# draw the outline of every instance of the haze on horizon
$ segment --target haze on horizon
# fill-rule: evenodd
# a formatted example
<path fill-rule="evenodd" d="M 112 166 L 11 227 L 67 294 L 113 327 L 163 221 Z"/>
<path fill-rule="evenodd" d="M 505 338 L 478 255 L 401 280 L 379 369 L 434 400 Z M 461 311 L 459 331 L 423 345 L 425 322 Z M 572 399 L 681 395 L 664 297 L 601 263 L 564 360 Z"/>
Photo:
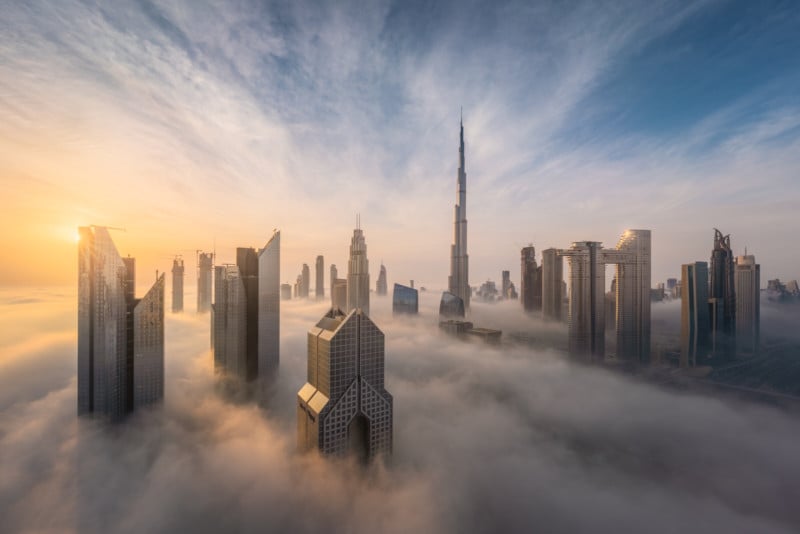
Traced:
<path fill-rule="evenodd" d="M 127 228 L 113 237 L 121 253 L 136 256 L 141 280 L 154 270 L 167 270 L 174 254 L 184 254 L 192 271 L 194 250 L 217 248 L 219 262 L 232 260 L 235 246 L 263 246 L 275 227 L 283 230 L 282 277 L 287 282 L 318 254 L 343 268 L 356 213 L 361 214 L 374 273 L 382 259 L 392 282 L 413 279 L 442 288 L 447 281 L 455 191 L 459 107 L 464 106 L 471 284 L 475 285 L 507 268 L 518 277 L 519 248 L 530 242 L 540 250 L 590 238 L 612 246 L 625 228 L 653 229 L 653 283 L 679 276 L 680 263 L 709 259 L 714 226 L 731 235 L 736 253 L 748 248 L 762 266 L 762 280 L 798 278 L 799 251 L 794 247 L 800 164 L 800 11 L 790 2 L 584 2 L 567 7 L 551 3 L 384 2 L 314 5 L 298 2 L 133 2 L 112 5 L 68 0 L 61 2 L 3 2 L 0 20 L 0 172 L 6 203 L 0 215 L 4 261 L 0 267 L 0 286 L 73 284 L 76 278 L 75 227 L 92 223 Z"/>

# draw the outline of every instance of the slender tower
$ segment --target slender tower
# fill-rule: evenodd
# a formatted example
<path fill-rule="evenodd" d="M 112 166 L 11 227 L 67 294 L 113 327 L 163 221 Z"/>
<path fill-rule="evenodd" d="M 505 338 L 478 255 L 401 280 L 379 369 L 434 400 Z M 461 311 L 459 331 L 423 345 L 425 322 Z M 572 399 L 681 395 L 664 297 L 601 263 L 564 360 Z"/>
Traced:
<path fill-rule="evenodd" d="M 347 312 L 353 309 L 359 308 L 367 315 L 369 315 L 370 294 L 369 273 L 367 255 L 367 249 L 363 232 L 360 226 L 360 215 L 357 219 L 357 227 L 354 232 L 351 242 L 350 251 L 350 258 L 348 264 L 347 291 Z"/>
<path fill-rule="evenodd" d="M 173 261 L 172 274 L 172 309 L 173 313 L 182 312 L 183 310 L 183 292 L 184 270 L 184 266 L 183 259 L 177 255 Z"/>
<path fill-rule="evenodd" d="M 461 118 L 460 129 L 459 164 L 457 180 L 457 202 L 454 208 L 454 242 L 451 248 L 451 272 L 448 280 L 449 292 L 461 298 L 465 304 L 465 309 L 469 309 L 471 290 L 468 279 L 467 230 L 466 207 L 466 181 L 465 162 L 463 117 Z"/>

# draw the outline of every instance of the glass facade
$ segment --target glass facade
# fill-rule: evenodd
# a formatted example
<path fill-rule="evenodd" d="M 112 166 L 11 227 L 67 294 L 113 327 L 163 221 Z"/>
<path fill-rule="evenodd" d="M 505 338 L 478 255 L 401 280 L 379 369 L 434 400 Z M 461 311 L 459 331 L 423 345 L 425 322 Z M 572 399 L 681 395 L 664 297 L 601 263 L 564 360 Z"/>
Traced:
<path fill-rule="evenodd" d="M 279 365 L 280 329 L 280 303 L 281 297 L 280 274 L 280 232 L 276 232 L 260 252 L 258 259 L 259 278 L 258 293 L 258 378 L 272 379 L 277 371 Z"/>
<path fill-rule="evenodd" d="M 163 273 L 145 296 L 136 305 L 133 312 L 133 409 L 160 402 L 164 396 L 164 305 L 165 279 Z"/>
<path fill-rule="evenodd" d="M 459 317 L 463 318 L 465 315 L 465 310 L 464 301 L 455 294 L 445 291 L 442 295 L 440 303 L 439 315 L 445 317 Z"/>
<path fill-rule="evenodd" d="M 419 302 L 417 290 L 400 284 L 395 283 L 393 291 L 393 313 L 398 314 L 417 314 Z"/>

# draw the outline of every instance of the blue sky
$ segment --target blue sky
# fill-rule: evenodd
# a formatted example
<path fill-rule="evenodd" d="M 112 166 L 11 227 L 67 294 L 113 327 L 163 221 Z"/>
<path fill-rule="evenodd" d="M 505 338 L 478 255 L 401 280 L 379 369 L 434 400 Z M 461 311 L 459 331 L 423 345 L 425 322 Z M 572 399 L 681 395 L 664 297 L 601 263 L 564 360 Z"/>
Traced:
<path fill-rule="evenodd" d="M 11 197 L 6 217 L 22 222 L 20 231 L 1 244 L 23 251 L 30 241 L 56 240 L 57 228 L 92 223 L 127 227 L 118 239 L 122 252 L 137 255 L 146 267 L 167 268 L 170 254 L 216 245 L 222 261 L 237 246 L 263 244 L 276 226 L 284 231 L 283 279 L 290 280 L 320 252 L 330 261 L 343 265 L 356 213 L 361 213 L 371 260 L 388 264 L 390 282 L 412 278 L 444 287 L 448 268 L 456 174 L 459 108 L 463 105 L 467 147 L 468 207 L 472 283 L 498 278 L 502 268 L 517 273 L 520 247 L 532 241 L 538 250 L 589 238 L 613 245 L 624 228 L 653 229 L 653 283 L 679 274 L 680 263 L 708 259 L 715 225 L 731 235 L 735 251 L 756 253 L 764 279 L 800 277 L 800 254 L 794 246 L 800 181 L 800 9 L 795 2 L 352 2 L 118 2 L 7 2 L 0 14 L 0 175 Z M 3 283 L 26 283 L 53 278 L 12 263 L 0 270 Z"/>

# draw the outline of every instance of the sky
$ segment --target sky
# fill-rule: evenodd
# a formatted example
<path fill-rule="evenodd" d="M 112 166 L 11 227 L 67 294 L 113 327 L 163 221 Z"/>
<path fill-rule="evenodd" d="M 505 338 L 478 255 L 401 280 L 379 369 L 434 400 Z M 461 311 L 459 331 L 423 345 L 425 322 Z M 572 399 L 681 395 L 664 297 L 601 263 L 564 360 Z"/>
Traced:
<path fill-rule="evenodd" d="M 236 246 L 263 246 L 277 227 L 282 231 L 282 280 L 290 281 L 319 254 L 343 268 L 356 215 L 360 214 L 374 273 L 383 260 L 391 282 L 414 279 L 439 290 L 446 285 L 456 187 L 459 116 L 464 107 L 471 282 L 474 286 L 508 268 L 517 282 L 521 246 L 567 248 L 572 241 L 595 240 L 612 247 L 627 227 L 653 230 L 653 283 L 679 276 L 681 263 L 709 259 L 714 226 L 731 235 L 735 253 L 753 252 L 762 267 L 762 280 L 800 278 L 796 207 L 800 192 L 800 9 L 792 1 L 512 2 L 285 2 L 135 1 L 114 3 L 67 0 L 57 2 L 0 0 L 0 180 L 2 185 L 0 286 L 68 285 L 77 279 L 76 227 L 91 224 L 125 228 L 113 235 L 121 254 L 137 257 L 140 281 L 171 267 L 171 258 L 181 253 L 191 274 L 196 249 L 216 250 L 218 263 L 232 262 Z"/>
<path fill-rule="evenodd" d="M 438 294 L 422 292 L 418 318 L 392 318 L 390 298 L 372 297 L 371 317 L 386 334 L 386 388 L 394 397 L 394 454 L 367 467 L 296 452 L 296 395 L 306 378 L 306 332 L 325 312 L 326 303 L 296 299 L 281 304 L 281 368 L 273 396 L 263 409 L 252 403 L 234 403 L 216 394 L 208 338 L 208 315 L 166 313 L 165 397 L 162 409 L 136 412 L 125 424 L 110 428 L 76 416 L 75 331 L 76 293 L 70 288 L 0 289 L 0 324 L 13 321 L 17 328 L 0 328 L 0 512 L 4 532 L 345 532 L 353 534 L 380 532 L 520 532 L 791 533 L 800 525 L 800 463 L 797 458 L 800 423 L 796 413 L 724 396 L 701 395 L 684 388 L 664 388 L 598 367 L 575 365 L 556 351 L 505 345 L 500 348 L 454 340 L 437 329 Z M 534 336 L 566 338 L 566 325 L 548 325 L 522 317 L 516 302 L 473 304 L 472 315 L 475 324 L 525 330 Z M 763 337 L 797 341 L 797 305 L 791 322 L 764 321 Z M 660 324 L 668 305 L 653 305 L 654 324 Z"/>

